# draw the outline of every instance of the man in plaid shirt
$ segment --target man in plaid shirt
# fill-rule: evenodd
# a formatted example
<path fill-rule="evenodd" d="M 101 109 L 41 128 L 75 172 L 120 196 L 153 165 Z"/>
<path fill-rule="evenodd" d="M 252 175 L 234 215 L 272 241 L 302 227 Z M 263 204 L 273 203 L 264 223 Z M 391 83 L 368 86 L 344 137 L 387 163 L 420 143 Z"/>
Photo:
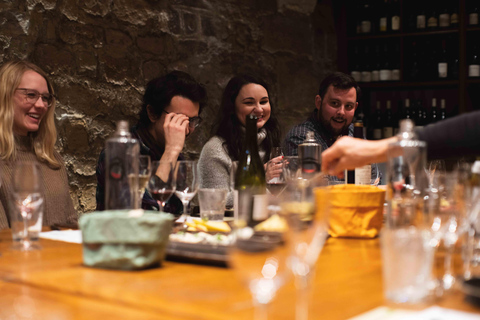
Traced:
<path fill-rule="evenodd" d="M 327 76 L 321 83 L 318 94 L 315 98 L 315 108 L 307 120 L 300 124 L 293 127 L 288 133 L 284 141 L 284 146 L 285 154 L 289 156 L 294 156 L 298 155 L 298 145 L 302 143 L 305 139 L 308 131 L 313 131 L 315 139 L 322 147 L 322 151 L 328 148 L 340 137 L 344 135 L 353 136 L 353 125 L 352 123 L 360 94 L 360 88 L 354 79 L 349 75 L 340 72 L 336 72 Z M 377 167 L 372 165 L 372 177 L 377 178 Z M 331 181 L 339 179 L 336 177 L 330 177 Z"/>

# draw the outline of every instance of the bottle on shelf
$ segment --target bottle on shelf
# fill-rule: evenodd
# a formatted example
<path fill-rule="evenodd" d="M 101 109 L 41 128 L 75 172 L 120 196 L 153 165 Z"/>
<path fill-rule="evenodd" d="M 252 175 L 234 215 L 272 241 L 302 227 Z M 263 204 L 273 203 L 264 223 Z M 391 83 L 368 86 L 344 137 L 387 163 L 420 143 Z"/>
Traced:
<path fill-rule="evenodd" d="M 389 138 L 393 136 L 394 134 L 394 121 L 391 109 L 391 101 L 387 99 L 386 104 L 386 109 L 384 119 L 383 134 L 383 138 Z"/>
<path fill-rule="evenodd" d="M 468 24 L 473 27 L 479 25 L 479 5 L 478 1 L 474 1 L 471 1 L 471 5 L 468 14 Z"/>
<path fill-rule="evenodd" d="M 441 49 L 438 55 L 437 63 L 438 69 L 437 67 L 438 73 L 438 78 L 442 79 L 446 79 L 448 76 L 448 57 L 446 49 L 446 43 L 445 39 L 443 39 Z"/>
<path fill-rule="evenodd" d="M 381 7 L 382 7 L 381 13 L 379 17 L 379 25 L 378 29 L 379 33 L 385 33 L 388 31 L 389 25 L 388 20 L 389 22 L 389 4 L 388 0 L 384 0 Z"/>
<path fill-rule="evenodd" d="M 419 80 L 421 76 L 420 63 L 418 51 L 416 42 L 414 41 L 412 44 L 411 58 L 409 59 L 408 72 L 408 76 L 409 80 Z"/>
<path fill-rule="evenodd" d="M 266 183 L 264 167 L 259 155 L 257 139 L 257 117 L 253 115 L 246 115 L 246 129 L 245 140 L 239 160 L 238 168 L 235 177 L 235 191 L 238 195 L 238 215 L 239 219 L 245 221 L 249 226 L 253 226 L 257 224 L 261 221 L 267 219 L 266 187 Z"/>
<path fill-rule="evenodd" d="M 431 6 L 429 13 L 428 13 L 426 22 L 427 24 L 427 29 L 430 30 L 434 30 L 438 28 L 438 17 L 437 12 L 435 6 Z"/>
<path fill-rule="evenodd" d="M 400 9 L 400 5 L 398 0 L 393 0 L 393 2 L 391 4 L 391 30 L 393 32 L 399 32 L 401 27 Z"/>
<path fill-rule="evenodd" d="M 380 48 L 378 44 L 375 47 L 375 52 L 374 59 L 372 65 L 371 80 L 372 82 L 376 82 L 380 81 L 381 60 L 380 57 Z"/>
<path fill-rule="evenodd" d="M 388 52 L 388 45 L 384 43 L 383 54 L 383 61 L 380 72 L 380 81 L 391 81 L 392 79 L 392 67 L 390 61 L 391 57 Z"/>
<path fill-rule="evenodd" d="M 406 98 L 404 102 L 403 119 L 412 119 L 412 116 L 410 106 L 410 99 L 408 98 Z"/>
<path fill-rule="evenodd" d="M 415 106 L 416 114 L 416 120 L 415 120 L 417 128 L 421 128 L 426 125 L 426 120 L 427 120 L 424 115 L 424 112 L 421 100 L 417 98 Z"/>
<path fill-rule="evenodd" d="M 446 105 L 446 101 L 445 99 L 441 99 L 440 102 L 440 109 L 439 120 L 445 120 L 447 118 Z"/>
<path fill-rule="evenodd" d="M 450 70 L 449 71 L 450 77 L 453 79 L 459 79 L 459 69 L 460 63 L 458 51 L 456 48 L 452 48 L 453 50 L 450 56 L 449 61 L 450 59 L 448 66 Z"/>
<path fill-rule="evenodd" d="M 361 68 L 361 82 L 371 82 L 372 80 L 372 72 L 371 63 L 370 65 L 371 58 L 369 48 L 368 44 L 367 46 L 366 44 L 364 48 L 363 59 L 363 65 Z"/>
<path fill-rule="evenodd" d="M 351 68 L 351 75 L 355 80 L 356 82 L 360 82 L 361 80 L 361 73 L 359 61 L 360 59 L 358 46 L 355 46 L 354 49 L 354 54 L 352 58 L 351 56 L 351 61 L 353 61 L 353 64 Z"/>
<path fill-rule="evenodd" d="M 429 80 L 438 79 L 438 75 L 437 50 L 438 49 L 436 45 L 429 40 L 425 40 L 427 41 L 424 44 L 424 51 L 427 50 L 431 50 L 428 52 L 424 52 L 425 56 L 425 59 L 423 61 L 423 66 L 424 70 L 422 72 L 424 75 L 423 80 Z"/>
<path fill-rule="evenodd" d="M 468 63 L 468 77 L 480 77 L 480 55 L 479 46 L 476 42 L 473 47 L 473 48 L 469 54 Z"/>
<path fill-rule="evenodd" d="M 450 26 L 450 11 L 448 7 L 448 5 L 446 1 L 444 1 L 439 15 L 438 22 L 440 28 L 449 28 Z"/>
<path fill-rule="evenodd" d="M 365 1 L 363 5 L 362 12 L 361 29 L 361 33 L 366 34 L 368 34 L 372 32 L 371 13 L 371 9 L 369 1 Z"/>
<path fill-rule="evenodd" d="M 430 123 L 434 123 L 438 121 L 438 117 L 437 106 L 437 100 L 436 98 L 432 98 L 430 113 L 430 115 L 428 121 Z"/>
<path fill-rule="evenodd" d="M 425 31 L 426 27 L 426 20 L 425 7 L 424 3 L 419 3 L 418 6 L 419 6 L 418 11 L 416 18 L 416 30 L 419 31 Z"/>
<path fill-rule="evenodd" d="M 392 71 L 391 76 L 391 80 L 394 81 L 400 81 L 401 77 L 400 70 L 400 52 L 399 45 L 397 42 L 394 46 L 394 53 L 392 57 L 391 69 Z"/>
<path fill-rule="evenodd" d="M 458 28 L 459 26 L 459 19 L 458 8 L 458 4 L 456 3 L 452 3 L 450 18 L 450 26 L 453 28 Z"/>
<path fill-rule="evenodd" d="M 380 140 L 382 139 L 382 135 L 383 127 L 384 123 L 380 105 L 380 101 L 376 101 L 376 109 L 374 114 L 373 123 L 373 137 L 372 135 L 373 140 Z"/>

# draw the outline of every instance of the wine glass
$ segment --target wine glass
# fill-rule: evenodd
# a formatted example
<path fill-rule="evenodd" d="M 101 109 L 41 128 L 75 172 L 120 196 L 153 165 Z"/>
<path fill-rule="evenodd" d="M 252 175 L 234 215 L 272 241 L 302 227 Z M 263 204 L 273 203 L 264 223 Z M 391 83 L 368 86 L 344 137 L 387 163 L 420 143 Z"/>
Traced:
<path fill-rule="evenodd" d="M 44 199 L 42 194 L 41 177 L 40 167 L 37 163 L 31 162 L 20 162 L 16 164 L 13 175 L 13 195 L 15 208 L 21 215 L 23 222 L 23 230 L 21 235 L 19 251 L 27 251 L 39 249 L 39 246 L 30 241 L 29 233 L 29 229 L 32 218 L 35 217 L 39 218 L 38 216 L 43 204 Z"/>
<path fill-rule="evenodd" d="M 176 185 L 175 172 L 174 163 L 167 161 L 153 161 L 151 167 L 151 175 L 148 181 L 147 188 L 151 195 L 157 202 L 159 206 L 159 211 L 163 211 L 166 203 L 168 201 L 175 191 Z"/>
<path fill-rule="evenodd" d="M 261 195 L 253 195 L 254 207 L 252 214 L 240 214 L 234 223 L 232 234 L 233 238 L 229 253 L 229 262 L 243 283 L 247 286 L 250 291 L 255 309 L 255 319 L 268 319 L 268 305 L 275 296 L 277 291 L 286 281 L 290 273 L 287 266 L 287 261 L 291 252 L 288 228 L 285 221 L 277 215 L 279 208 L 279 199 L 271 195 Z M 261 222 L 254 220 L 255 210 L 268 210 L 270 218 Z M 284 225 L 282 228 L 278 228 L 274 231 L 268 231 L 267 223 Z"/>
<path fill-rule="evenodd" d="M 329 211 L 328 195 L 329 189 L 324 187 L 329 182 L 325 179 L 321 178 L 306 179 L 301 177 L 298 177 L 289 181 L 280 201 L 281 210 L 280 213 L 287 221 L 292 234 L 292 244 L 293 248 L 290 260 L 289 266 L 294 275 L 297 290 L 296 319 L 299 320 L 308 319 L 309 298 L 314 271 L 316 262 L 326 240 L 328 236 L 329 223 L 328 222 Z"/>
<path fill-rule="evenodd" d="M 183 215 L 184 221 L 183 228 L 186 229 L 189 227 L 186 224 L 187 220 L 190 215 L 189 208 L 189 204 L 195 195 L 198 189 L 199 184 L 199 180 L 197 166 L 197 161 L 178 161 L 176 168 L 176 188 L 175 195 L 182 201 L 183 205 Z"/>
<path fill-rule="evenodd" d="M 300 164 L 298 156 L 286 156 L 285 158 L 284 156 L 283 171 L 283 175 L 285 182 L 287 182 L 295 179 L 299 176 L 301 175 L 301 171 Z"/>
<path fill-rule="evenodd" d="M 140 155 L 138 159 L 139 170 L 138 173 L 138 186 L 139 186 L 138 190 L 139 208 L 143 207 L 142 206 L 142 201 L 149 179 L 151 175 L 151 159 L 149 155 Z"/>
<path fill-rule="evenodd" d="M 275 174 L 275 177 L 269 178 L 267 175 L 267 188 L 272 195 L 276 196 L 280 195 L 285 188 L 285 181 L 283 173 L 283 163 L 284 163 L 283 159 L 279 161 L 275 160 L 274 159 L 280 156 L 284 157 L 283 151 L 281 147 L 274 147 L 271 152 L 270 157 L 271 160 L 267 162 L 267 172 Z"/>

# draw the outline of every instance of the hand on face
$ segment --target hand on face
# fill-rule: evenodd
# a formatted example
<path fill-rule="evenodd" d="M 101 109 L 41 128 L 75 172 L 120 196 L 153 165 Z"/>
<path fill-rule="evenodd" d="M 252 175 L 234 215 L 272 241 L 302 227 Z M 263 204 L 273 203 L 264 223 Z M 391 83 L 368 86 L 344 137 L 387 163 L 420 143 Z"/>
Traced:
<path fill-rule="evenodd" d="M 189 134 L 188 129 L 189 119 L 186 115 L 180 114 L 170 113 L 165 115 L 165 119 L 163 124 L 163 128 L 165 143 L 165 150 L 170 149 L 180 152 L 183 148 L 185 141 L 186 136 Z"/>

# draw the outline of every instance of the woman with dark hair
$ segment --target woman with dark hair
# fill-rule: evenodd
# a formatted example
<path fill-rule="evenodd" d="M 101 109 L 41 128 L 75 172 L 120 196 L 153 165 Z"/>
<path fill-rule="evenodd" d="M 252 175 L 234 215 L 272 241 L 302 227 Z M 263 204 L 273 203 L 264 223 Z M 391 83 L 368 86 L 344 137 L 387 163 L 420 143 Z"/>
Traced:
<path fill-rule="evenodd" d="M 263 80 L 253 75 L 241 74 L 232 78 L 227 85 L 223 93 L 217 126 L 213 131 L 213 136 L 205 145 L 202 150 L 199 161 L 200 181 L 200 186 L 204 188 L 223 188 L 228 189 L 232 162 L 238 160 L 244 142 L 245 130 L 245 120 L 247 115 L 252 114 L 258 117 L 257 124 L 258 133 L 257 135 L 260 157 L 265 164 L 269 159 L 270 153 L 273 147 L 280 146 L 280 131 L 278 122 L 275 115 L 275 109 L 270 99 L 268 86 Z M 279 174 L 269 169 L 266 173 L 268 180 Z M 227 205 L 232 205 L 233 197 L 230 193 L 227 198 Z"/>
<path fill-rule="evenodd" d="M 184 159 L 181 153 L 184 146 L 186 137 L 190 135 L 201 122 L 200 113 L 207 101 L 206 89 L 189 74 L 179 71 L 173 71 L 164 76 L 156 78 L 148 82 L 143 98 L 143 103 L 139 115 L 139 121 L 131 130 L 132 136 L 140 142 L 140 154 L 150 156 L 152 161 L 160 160 L 174 162 Z M 103 150 L 100 155 L 96 171 L 97 179 L 97 189 L 96 194 L 97 210 L 104 210 L 105 188 L 105 155 Z M 177 214 L 182 207 L 180 200 L 173 195 L 165 207 L 165 211 Z M 149 209 L 158 208 L 156 201 L 146 192 L 142 201 L 142 209 Z"/>

